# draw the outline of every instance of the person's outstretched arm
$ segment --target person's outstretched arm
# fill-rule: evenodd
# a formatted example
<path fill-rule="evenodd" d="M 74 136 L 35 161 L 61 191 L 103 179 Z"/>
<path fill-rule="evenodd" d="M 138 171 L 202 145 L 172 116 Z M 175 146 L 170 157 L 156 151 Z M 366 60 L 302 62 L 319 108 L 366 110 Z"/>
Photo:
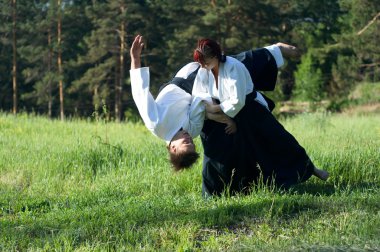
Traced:
<path fill-rule="evenodd" d="M 133 98 L 140 114 L 147 128 L 155 134 L 156 125 L 159 120 L 158 106 L 149 90 L 150 79 L 149 68 L 145 67 L 141 68 L 141 54 L 144 44 L 141 35 L 137 35 L 134 40 L 131 46 L 130 52 L 131 62 L 131 68 L 130 72 L 132 93 Z"/>

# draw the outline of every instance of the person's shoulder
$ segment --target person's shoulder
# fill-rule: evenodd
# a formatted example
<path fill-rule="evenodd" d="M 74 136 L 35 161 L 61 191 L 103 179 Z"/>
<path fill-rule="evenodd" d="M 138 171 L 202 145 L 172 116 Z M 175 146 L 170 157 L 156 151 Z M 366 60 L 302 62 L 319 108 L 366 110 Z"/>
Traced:
<path fill-rule="evenodd" d="M 181 97 L 189 95 L 188 93 L 181 88 L 174 84 L 170 84 L 170 83 L 164 87 L 159 94 L 167 96 L 176 96 Z"/>
<path fill-rule="evenodd" d="M 226 62 L 232 63 L 241 62 L 235 58 L 230 56 L 226 56 Z"/>
<path fill-rule="evenodd" d="M 232 68 L 230 69 L 237 67 L 244 67 L 244 64 L 238 60 L 232 57 L 228 56 L 226 58 L 225 66 L 228 68 Z"/>
<path fill-rule="evenodd" d="M 189 75 L 200 67 L 199 63 L 195 62 L 190 62 L 184 66 L 176 73 L 175 77 L 178 77 L 187 78 Z"/>

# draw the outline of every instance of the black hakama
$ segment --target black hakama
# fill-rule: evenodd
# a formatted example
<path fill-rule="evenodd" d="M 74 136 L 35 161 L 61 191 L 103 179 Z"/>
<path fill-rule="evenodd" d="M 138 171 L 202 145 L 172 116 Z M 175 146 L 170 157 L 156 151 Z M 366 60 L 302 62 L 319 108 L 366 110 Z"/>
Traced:
<path fill-rule="evenodd" d="M 255 156 L 263 176 L 264 182 L 287 188 L 292 185 L 306 181 L 312 174 L 315 167 L 303 147 L 298 142 L 293 135 L 289 133 L 265 107 L 255 101 L 253 97 L 247 96 L 246 104 L 234 119 L 237 125 L 239 133 L 245 137 L 241 139 L 241 144 L 245 146 L 247 152 L 251 153 Z"/>

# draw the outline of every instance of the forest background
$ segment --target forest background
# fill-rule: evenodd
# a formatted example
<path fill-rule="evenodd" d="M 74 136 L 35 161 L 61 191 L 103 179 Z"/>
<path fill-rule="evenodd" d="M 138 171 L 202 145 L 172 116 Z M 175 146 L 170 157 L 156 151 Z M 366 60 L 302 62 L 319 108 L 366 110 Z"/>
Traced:
<path fill-rule="evenodd" d="M 152 93 L 156 94 L 161 84 L 169 81 L 180 67 L 192 60 L 192 51 L 198 39 L 204 37 L 214 38 L 221 44 L 227 55 L 234 54 L 248 49 L 266 46 L 280 41 L 297 46 L 304 53 L 299 61 L 288 61 L 280 73 L 276 92 L 271 94 L 278 101 L 292 101 L 327 102 L 326 109 L 338 112 L 352 97 L 352 92 L 359 86 L 378 87 L 380 79 L 380 1 L 372 0 L 256 0 L 252 1 L 240 0 L 209 1 L 161 0 L 110 1 L 90 0 L 77 1 L 73 0 L 0 0 L 0 111 L 17 113 L 24 112 L 45 115 L 53 118 L 88 117 L 106 107 L 108 116 L 116 121 L 137 119 L 138 115 L 131 94 L 129 75 L 129 48 L 135 35 L 140 33 L 147 39 L 143 57 L 143 64 L 150 67 Z"/>

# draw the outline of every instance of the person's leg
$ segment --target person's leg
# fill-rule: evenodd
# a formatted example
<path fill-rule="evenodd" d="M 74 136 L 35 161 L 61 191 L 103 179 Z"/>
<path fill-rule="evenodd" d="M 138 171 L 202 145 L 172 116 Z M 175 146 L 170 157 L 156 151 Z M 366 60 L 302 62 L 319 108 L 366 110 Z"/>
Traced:
<path fill-rule="evenodd" d="M 226 190 L 227 190 L 231 180 L 232 168 L 224 165 L 223 164 L 204 155 L 203 161 L 202 178 L 202 196 L 206 198 L 214 196 L 219 196 Z"/>
<path fill-rule="evenodd" d="M 202 175 L 202 193 L 204 197 L 215 195 L 219 196 L 226 190 L 227 193 L 232 194 L 240 192 L 248 192 L 251 184 L 256 181 L 259 176 L 259 172 L 256 165 L 256 159 L 252 152 L 247 152 L 248 147 L 244 135 L 239 134 L 239 132 L 232 135 L 227 135 L 225 132 L 225 124 L 218 123 L 207 119 L 202 130 L 201 138 L 204 151 L 204 155 Z"/>
<path fill-rule="evenodd" d="M 304 149 L 298 142 L 273 116 L 266 108 L 254 101 L 246 104 L 242 111 L 242 114 L 238 114 L 238 130 L 242 130 L 252 147 L 252 151 L 256 156 L 265 180 L 270 182 L 274 176 L 275 185 L 287 187 L 305 181 L 310 178 L 313 174 L 322 179 L 327 179 L 327 173 L 316 168 Z"/>
<path fill-rule="evenodd" d="M 249 72 L 253 82 L 256 90 L 266 91 L 270 91 L 274 90 L 277 79 L 278 70 L 275 58 L 273 56 L 270 51 L 264 48 L 260 48 L 255 50 L 250 50 L 242 52 L 236 55 L 231 56 L 243 63 Z"/>
<path fill-rule="evenodd" d="M 252 118 L 251 125 L 255 125 L 248 130 L 252 130 L 255 126 L 257 132 L 261 132 L 258 134 L 253 134 L 253 142 L 258 143 L 257 147 L 258 159 L 263 168 L 268 174 L 273 173 L 278 177 L 277 181 L 284 181 L 284 184 L 292 184 L 305 181 L 312 175 L 324 181 L 328 180 L 329 174 L 327 171 L 315 167 L 305 150 L 298 142 L 291 133 L 290 133 L 276 120 L 272 114 L 260 105 L 255 102 L 253 102 L 254 111 L 245 116 Z"/>
<path fill-rule="evenodd" d="M 207 198 L 214 195 L 216 196 L 220 196 L 230 183 L 233 169 L 231 165 L 232 155 L 232 149 L 233 137 L 225 134 L 224 130 L 225 126 L 224 124 L 209 120 L 205 120 L 201 135 L 201 139 L 204 152 L 202 176 L 202 195 Z"/>
<path fill-rule="evenodd" d="M 315 167 L 314 166 L 313 175 L 324 181 L 326 181 L 329 177 L 329 173 L 327 171 L 319 169 Z"/>

